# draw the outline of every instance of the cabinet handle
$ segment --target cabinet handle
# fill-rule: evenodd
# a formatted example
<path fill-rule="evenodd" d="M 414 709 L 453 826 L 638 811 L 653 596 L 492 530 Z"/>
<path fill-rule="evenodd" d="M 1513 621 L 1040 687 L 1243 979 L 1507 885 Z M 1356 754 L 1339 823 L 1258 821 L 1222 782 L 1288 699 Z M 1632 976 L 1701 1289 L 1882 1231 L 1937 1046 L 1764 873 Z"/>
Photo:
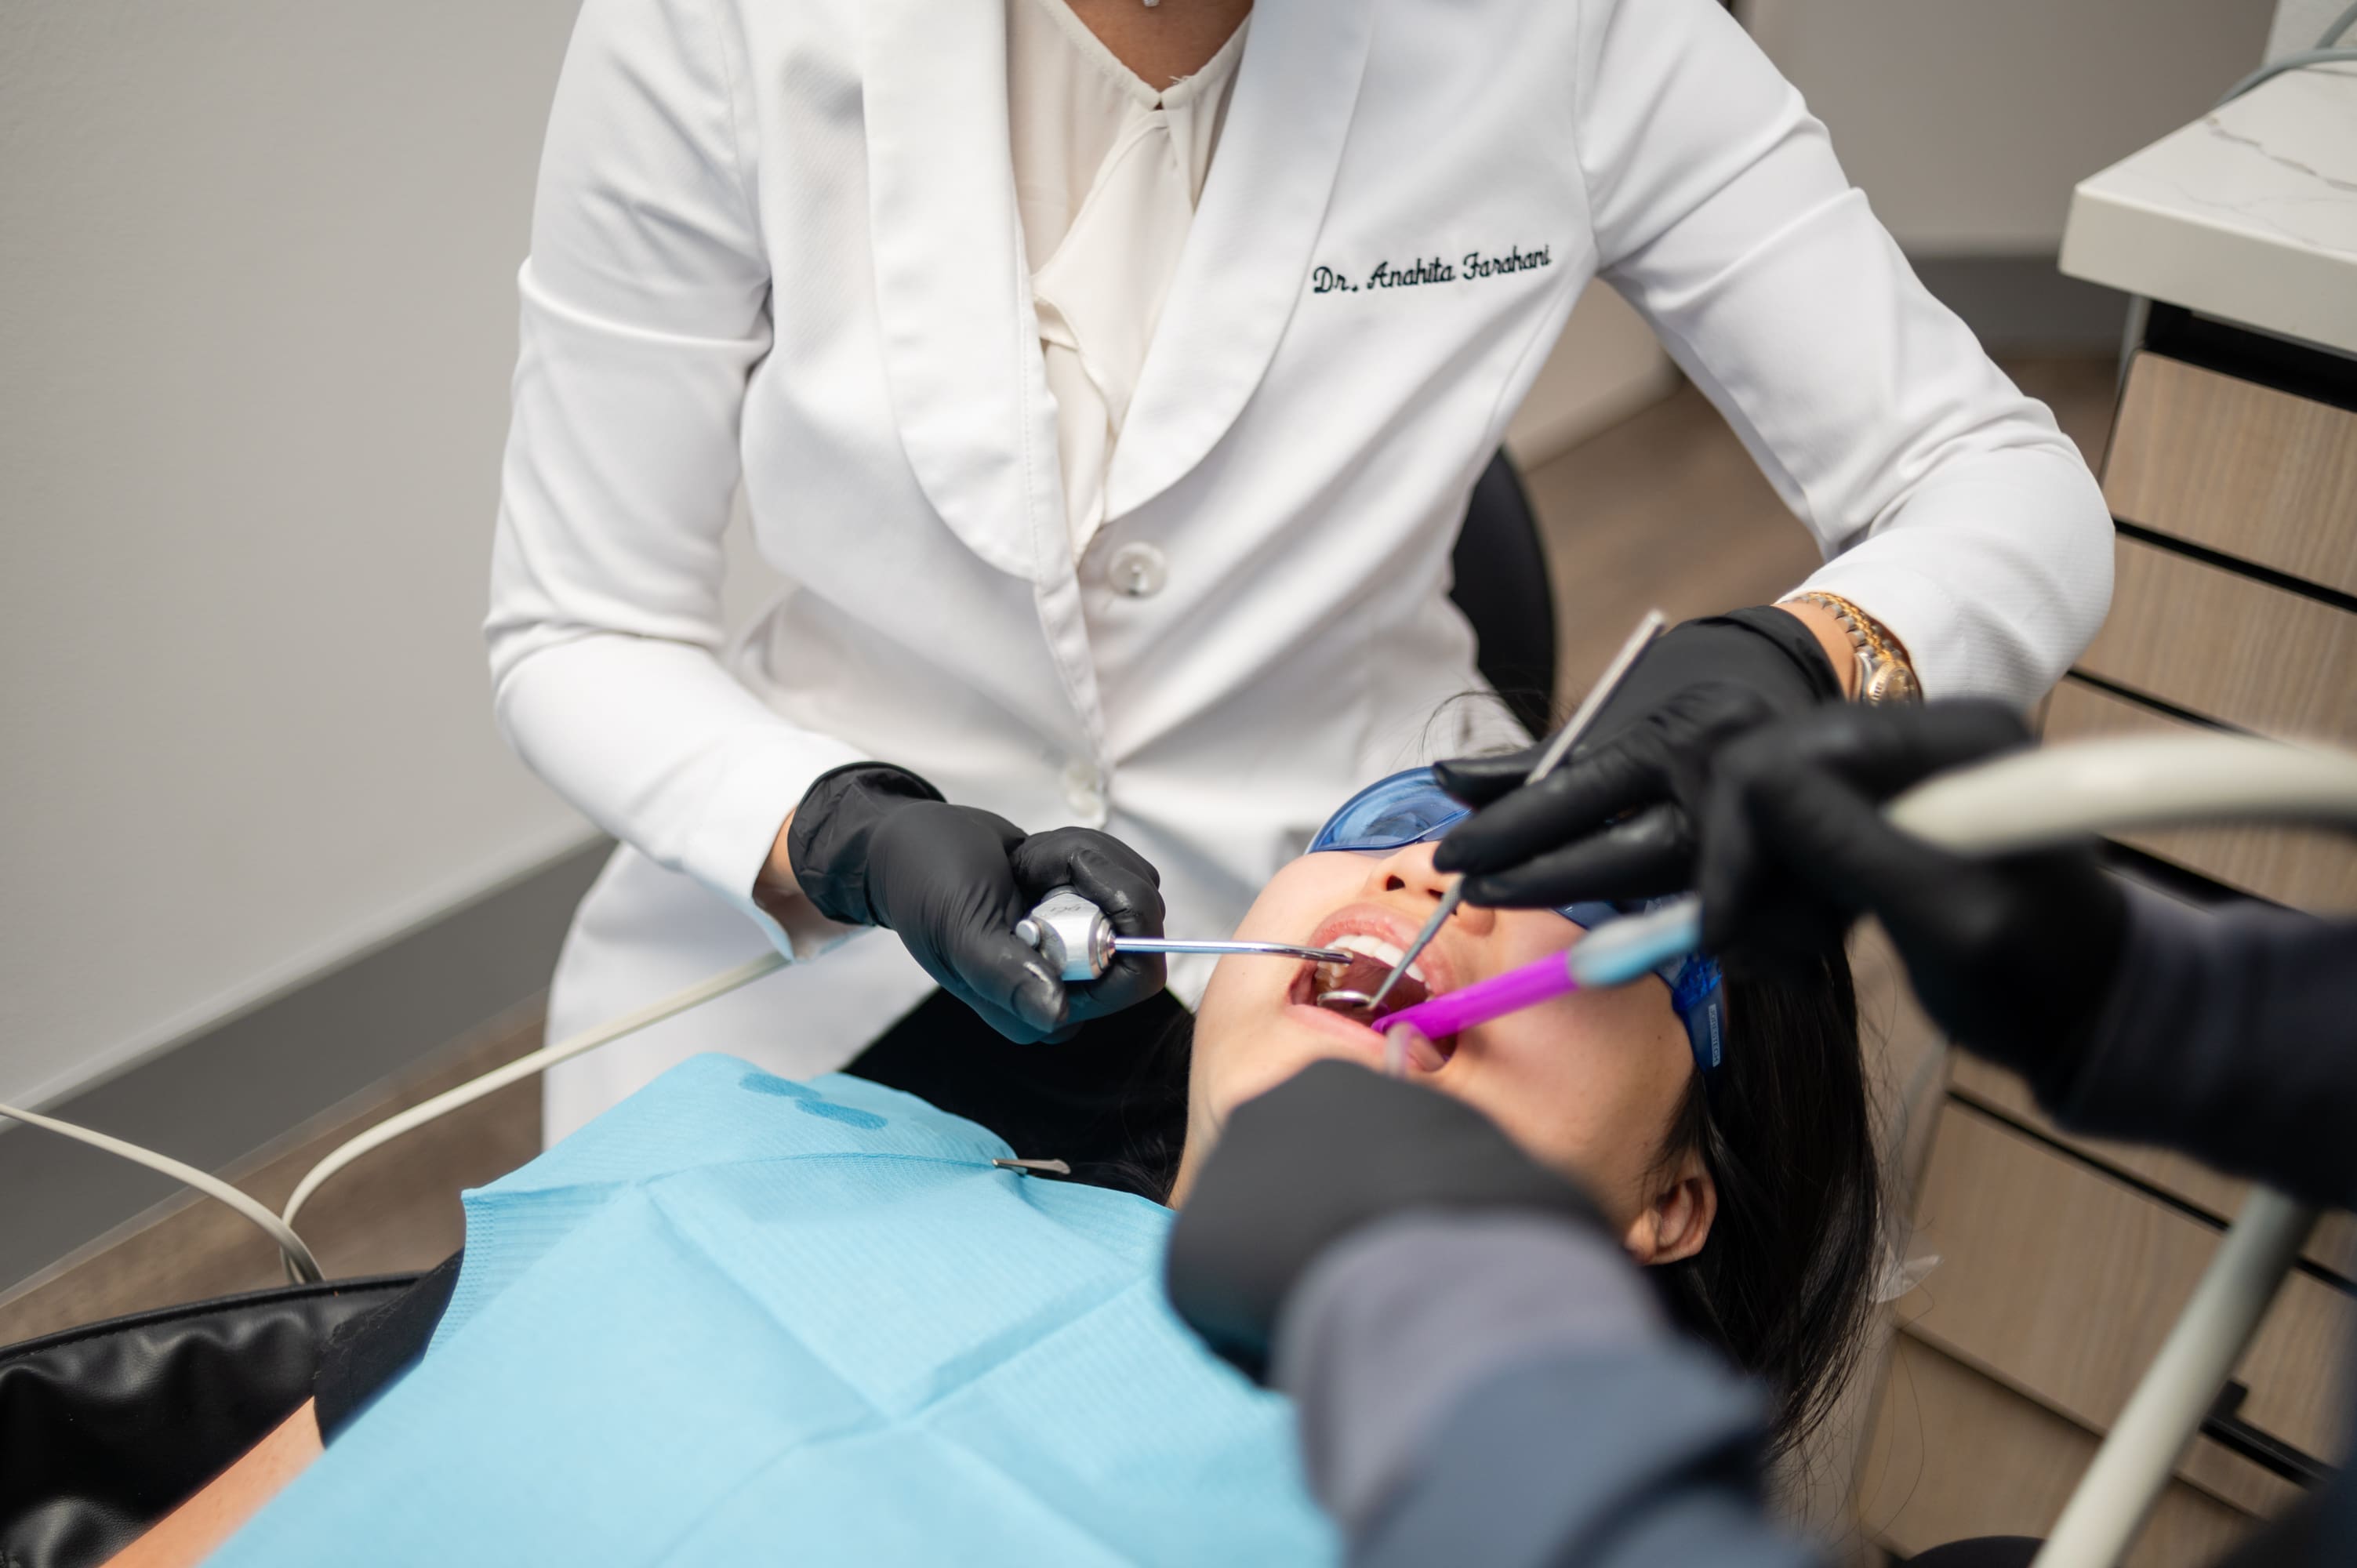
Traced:
<path fill-rule="evenodd" d="M 2335 1474 L 2334 1467 L 2241 1418 L 2238 1412 L 2249 1391 L 2245 1384 L 2232 1380 L 2223 1386 L 2201 1428 L 2201 1434 L 2241 1456 L 2290 1482 L 2313 1490 Z"/>

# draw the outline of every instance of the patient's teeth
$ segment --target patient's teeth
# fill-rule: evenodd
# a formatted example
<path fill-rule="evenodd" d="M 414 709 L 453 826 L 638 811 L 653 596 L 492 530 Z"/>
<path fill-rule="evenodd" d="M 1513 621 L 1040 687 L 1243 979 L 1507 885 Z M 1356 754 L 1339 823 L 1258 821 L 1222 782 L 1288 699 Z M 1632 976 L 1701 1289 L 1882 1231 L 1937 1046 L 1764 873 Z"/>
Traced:
<path fill-rule="evenodd" d="M 1361 934 L 1351 934 L 1332 940 L 1328 946 L 1362 954 L 1375 960 L 1388 970 L 1396 966 L 1405 954 L 1405 949 L 1375 937 Z M 1411 964 L 1405 972 L 1418 983 L 1429 985 L 1429 979 L 1419 964 Z"/>
<path fill-rule="evenodd" d="M 1388 966 L 1395 966 L 1405 955 L 1405 949 L 1372 936 L 1359 934 L 1351 934 L 1337 939 L 1329 945 L 1335 948 L 1364 954 Z"/>

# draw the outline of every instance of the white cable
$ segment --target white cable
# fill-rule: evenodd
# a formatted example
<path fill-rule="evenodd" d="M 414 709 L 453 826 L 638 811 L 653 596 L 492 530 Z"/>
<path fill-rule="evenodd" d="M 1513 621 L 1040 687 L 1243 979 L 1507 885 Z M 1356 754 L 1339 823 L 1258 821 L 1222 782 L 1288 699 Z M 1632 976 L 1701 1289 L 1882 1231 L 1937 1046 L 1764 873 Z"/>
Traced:
<path fill-rule="evenodd" d="M 2034 1568 L 2112 1568 L 2131 1546 L 2172 1474 L 2179 1455 L 2197 1432 L 2255 1330 L 2317 1218 L 2317 1211 L 2264 1187 L 2247 1198 L 2150 1367 L 2127 1401 L 2035 1560 Z"/>
<path fill-rule="evenodd" d="M 771 952 L 705 981 L 622 1017 L 530 1053 L 397 1114 L 359 1134 L 323 1157 L 298 1183 L 283 1210 L 283 1219 L 289 1227 L 305 1203 L 328 1180 L 361 1156 L 441 1116 L 555 1064 L 638 1031 L 748 984 L 781 967 L 788 961 L 781 953 Z"/>
<path fill-rule="evenodd" d="M 2277 75 L 2311 66 L 2342 60 L 2357 60 L 2357 48 L 2338 48 L 2334 47 L 2352 25 L 2357 25 L 2357 4 L 2352 4 L 2333 19 L 2311 47 L 2263 65 L 2238 81 L 2213 106 L 2213 111 Z"/>
<path fill-rule="evenodd" d="M 2014 754 L 1933 779 L 1895 798 L 1886 811 L 1891 823 L 1953 852 L 1990 854 L 2012 853 L 2098 832 L 2117 832 L 2222 820 L 2357 822 L 2357 756 L 2337 749 L 2221 732 L 2136 736 L 2072 743 Z"/>
<path fill-rule="evenodd" d="M 205 1171 L 108 1134 L 1 1103 L 0 1115 L 73 1139 L 160 1172 L 228 1205 L 268 1234 L 283 1253 L 290 1274 L 299 1283 L 319 1282 L 323 1273 L 308 1247 L 285 1222 L 248 1194 Z"/>
<path fill-rule="evenodd" d="M 2233 84 L 2212 106 L 2212 112 L 2276 76 L 2314 66 L 2344 61 L 2357 61 L 2357 48 L 2318 48 L 2290 55 L 2259 67 Z M 2357 11 L 2345 15 L 2328 37 L 2338 37 L 2338 32 Z"/>

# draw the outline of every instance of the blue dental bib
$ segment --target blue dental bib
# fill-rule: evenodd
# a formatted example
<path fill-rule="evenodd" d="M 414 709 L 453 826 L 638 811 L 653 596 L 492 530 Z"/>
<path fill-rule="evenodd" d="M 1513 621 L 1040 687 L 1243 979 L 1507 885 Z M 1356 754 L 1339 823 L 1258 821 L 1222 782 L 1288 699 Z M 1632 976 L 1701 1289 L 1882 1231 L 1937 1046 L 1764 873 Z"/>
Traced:
<path fill-rule="evenodd" d="M 303 1563 L 1329 1563 L 1340 1547 L 1300 1481 L 1290 1408 L 1210 1357 L 1168 1310 L 1157 1277 L 1169 1212 L 1133 1195 L 1026 1177 L 990 1165 L 1011 1151 L 981 1128 L 906 1095 L 840 1075 L 803 1086 L 712 1055 L 686 1062 L 520 1171 L 466 1197 L 468 1249 L 460 1282 L 427 1355 L 212 1560 L 224 1568 Z"/>

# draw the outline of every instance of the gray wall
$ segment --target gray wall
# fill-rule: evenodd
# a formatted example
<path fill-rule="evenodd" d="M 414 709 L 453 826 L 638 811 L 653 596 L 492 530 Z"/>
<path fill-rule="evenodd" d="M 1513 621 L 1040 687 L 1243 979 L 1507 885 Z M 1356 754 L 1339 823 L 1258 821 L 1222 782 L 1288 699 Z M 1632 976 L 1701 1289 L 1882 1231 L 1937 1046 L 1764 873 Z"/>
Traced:
<path fill-rule="evenodd" d="M 1827 124 L 1848 173 L 1910 256 L 2055 253 L 2074 183 L 2202 114 L 2223 90 L 2260 60 L 2275 9 L 2268 0 L 1748 0 L 1741 9 L 1754 34 Z"/>
<path fill-rule="evenodd" d="M 0 1099 L 48 1101 L 583 843 L 586 825 L 516 765 L 493 733 L 478 633 L 515 337 L 514 272 L 524 252 L 537 147 L 575 0 L 16 0 L 0 19 Z"/>

